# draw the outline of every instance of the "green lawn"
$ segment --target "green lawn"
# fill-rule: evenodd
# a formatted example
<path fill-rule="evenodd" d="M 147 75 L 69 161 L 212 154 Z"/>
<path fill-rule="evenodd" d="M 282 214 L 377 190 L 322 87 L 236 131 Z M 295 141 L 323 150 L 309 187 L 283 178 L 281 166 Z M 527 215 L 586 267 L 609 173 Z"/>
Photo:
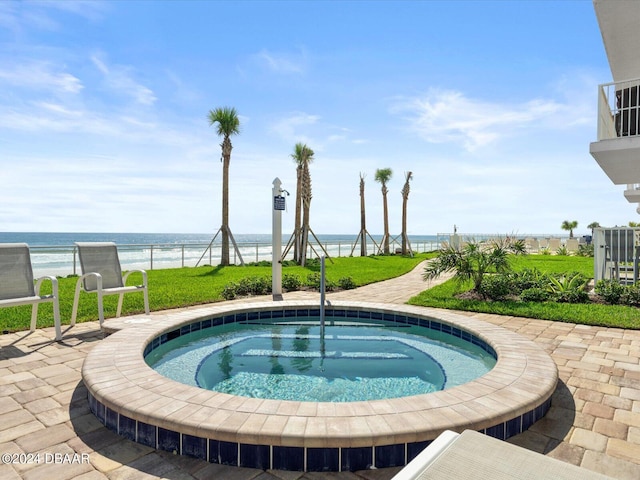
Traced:
<path fill-rule="evenodd" d="M 640 309 L 628 306 L 595 304 L 574 304 L 551 302 L 489 301 L 472 300 L 455 298 L 456 294 L 470 289 L 472 284 L 458 285 L 453 279 L 429 289 L 410 299 L 409 304 L 457 310 L 508 315 L 583 324 L 624 328 L 640 329 Z M 511 256 L 510 260 L 514 270 L 521 270 L 525 268 L 536 268 L 542 272 L 557 273 L 577 271 L 593 278 L 593 258 L 560 256 L 528 255 L 526 256 Z"/>
<path fill-rule="evenodd" d="M 203 267 L 153 270 L 148 271 L 150 309 L 154 311 L 222 301 L 221 293 L 225 285 L 245 277 L 262 276 L 271 278 L 271 265 L 260 265 L 216 267 L 207 266 Z M 413 258 L 398 256 L 341 257 L 326 261 L 327 280 L 336 282 L 343 277 L 351 277 L 356 285 L 360 286 L 399 276 L 408 272 L 428 256 L 420 253 Z M 0 308 L 0 330 L 4 333 L 29 329 L 31 306 Z M 62 325 L 68 324 L 71 316 L 73 299 L 77 277 L 58 278 Z M 98 320 L 96 294 L 81 294 L 78 322 Z M 144 312 L 142 293 L 124 295 L 123 315 Z M 283 275 L 298 275 L 304 282 L 308 275 L 321 270 L 317 261 L 304 268 L 297 266 L 283 266 Z M 53 326 L 53 313 L 51 303 L 39 305 L 38 327 Z M 117 303 L 117 295 L 105 297 L 105 318 L 115 317 Z M 128 278 L 128 284 L 142 283 L 140 274 L 134 273 Z M 50 293 L 50 282 L 44 281 L 41 294 Z"/>

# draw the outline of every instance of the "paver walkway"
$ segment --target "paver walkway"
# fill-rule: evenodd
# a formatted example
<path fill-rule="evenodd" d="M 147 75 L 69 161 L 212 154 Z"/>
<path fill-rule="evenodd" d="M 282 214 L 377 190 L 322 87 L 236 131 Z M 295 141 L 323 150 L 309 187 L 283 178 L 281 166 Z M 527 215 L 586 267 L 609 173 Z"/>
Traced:
<path fill-rule="evenodd" d="M 400 468 L 362 471 L 354 473 L 305 473 L 256 470 L 222 466 L 154 450 L 124 439 L 105 428 L 89 411 L 80 372 L 85 355 L 103 337 L 97 322 L 88 322 L 64 331 L 63 343 L 52 342 L 53 328 L 0 336 L 0 456 L 0 478 L 4 480 L 21 479 L 136 479 L 313 480 L 329 479 L 344 480 L 389 480 Z M 561 378 L 549 413 L 528 431 L 510 439 L 511 443 L 620 479 L 638 480 L 640 476 L 640 331 L 592 327 L 504 316 L 459 312 L 515 331 L 540 344 L 557 363 Z M 402 277 L 353 290 L 328 294 L 328 300 L 336 299 L 402 303 L 428 286 L 421 279 L 423 265 Z M 285 294 L 285 299 L 318 298 L 316 293 L 297 292 Z"/>

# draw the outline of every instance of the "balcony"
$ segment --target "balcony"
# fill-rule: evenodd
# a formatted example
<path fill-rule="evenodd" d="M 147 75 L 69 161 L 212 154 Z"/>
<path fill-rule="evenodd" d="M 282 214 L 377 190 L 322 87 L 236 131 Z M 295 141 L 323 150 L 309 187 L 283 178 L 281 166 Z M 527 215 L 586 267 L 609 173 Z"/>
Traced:
<path fill-rule="evenodd" d="M 640 184 L 627 184 L 627 187 L 624 193 L 625 198 L 631 203 L 640 203 Z"/>
<path fill-rule="evenodd" d="M 598 141 L 590 144 L 590 152 L 597 162 L 613 183 L 619 185 L 640 184 L 640 79 L 599 85 L 598 104 Z M 640 194 L 638 200 L 628 200 L 635 203 L 640 200 Z M 632 188 L 627 190 L 636 190 Z"/>

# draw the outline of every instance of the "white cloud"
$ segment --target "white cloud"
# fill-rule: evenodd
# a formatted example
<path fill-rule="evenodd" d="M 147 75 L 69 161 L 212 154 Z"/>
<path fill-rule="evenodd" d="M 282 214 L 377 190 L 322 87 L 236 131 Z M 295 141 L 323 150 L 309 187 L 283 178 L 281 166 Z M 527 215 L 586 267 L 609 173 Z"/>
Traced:
<path fill-rule="evenodd" d="M 399 99 L 392 107 L 392 113 L 405 113 L 410 124 L 409 129 L 431 143 L 462 142 L 467 151 L 473 151 L 510 135 L 514 131 L 557 115 L 565 106 L 554 101 L 546 100 L 534 100 L 519 104 L 492 102 L 472 99 L 457 91 L 432 89 L 423 97 Z"/>
<path fill-rule="evenodd" d="M 313 115 L 301 112 L 297 112 L 276 122 L 271 128 L 271 130 L 285 140 L 291 142 L 298 142 L 300 141 L 309 142 L 310 138 L 309 133 L 310 129 L 307 127 L 312 127 L 316 125 L 320 119 L 318 115 Z"/>
<path fill-rule="evenodd" d="M 36 61 L 26 64 L 18 65 L 12 69 L 0 69 L 0 82 L 13 87 L 27 88 L 37 90 L 42 90 L 60 94 L 65 93 L 78 93 L 84 88 L 82 82 L 75 76 L 59 70 L 61 69 L 46 61 Z"/>
<path fill-rule="evenodd" d="M 152 90 L 134 80 L 131 67 L 120 65 L 109 65 L 97 54 L 91 55 L 91 60 L 96 67 L 104 76 L 107 86 L 116 93 L 130 97 L 137 103 L 149 106 L 154 104 L 157 98 Z"/>
<path fill-rule="evenodd" d="M 306 54 L 303 49 L 300 52 L 295 54 L 279 53 L 270 52 L 264 49 L 252 56 L 253 61 L 262 66 L 264 66 L 270 71 L 274 73 L 287 75 L 294 74 L 301 74 L 305 72 L 307 60 L 306 59 Z"/>

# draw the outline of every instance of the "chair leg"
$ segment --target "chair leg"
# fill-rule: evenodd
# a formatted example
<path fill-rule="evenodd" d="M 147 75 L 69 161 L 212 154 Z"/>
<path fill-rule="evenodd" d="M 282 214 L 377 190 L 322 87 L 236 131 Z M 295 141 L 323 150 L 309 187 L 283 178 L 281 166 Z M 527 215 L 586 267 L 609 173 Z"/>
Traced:
<path fill-rule="evenodd" d="M 119 296 L 116 315 L 117 318 L 120 317 L 122 309 L 124 294 L 125 293 L 120 293 Z"/>
<path fill-rule="evenodd" d="M 62 339 L 61 330 L 61 323 L 59 306 L 59 302 L 57 296 L 53 302 L 54 319 L 55 331 L 56 334 L 55 339 L 56 341 L 60 341 Z"/>
<path fill-rule="evenodd" d="M 149 302 L 148 295 L 148 291 L 146 287 L 143 291 L 144 298 L 145 312 L 148 316 L 150 313 Z"/>
<path fill-rule="evenodd" d="M 33 332 L 35 331 L 37 319 L 38 307 L 39 303 L 33 303 L 32 306 L 32 314 L 31 318 L 30 331 Z"/>
<path fill-rule="evenodd" d="M 79 298 L 82 284 L 81 283 L 82 279 L 79 279 L 76 284 L 76 287 L 74 296 L 74 300 L 71 319 L 70 322 L 70 326 L 75 326 L 79 302 Z"/>
<path fill-rule="evenodd" d="M 103 298 L 103 293 L 101 288 L 97 290 L 98 303 L 98 307 L 99 321 L 100 327 L 102 327 L 104 322 Z"/>

